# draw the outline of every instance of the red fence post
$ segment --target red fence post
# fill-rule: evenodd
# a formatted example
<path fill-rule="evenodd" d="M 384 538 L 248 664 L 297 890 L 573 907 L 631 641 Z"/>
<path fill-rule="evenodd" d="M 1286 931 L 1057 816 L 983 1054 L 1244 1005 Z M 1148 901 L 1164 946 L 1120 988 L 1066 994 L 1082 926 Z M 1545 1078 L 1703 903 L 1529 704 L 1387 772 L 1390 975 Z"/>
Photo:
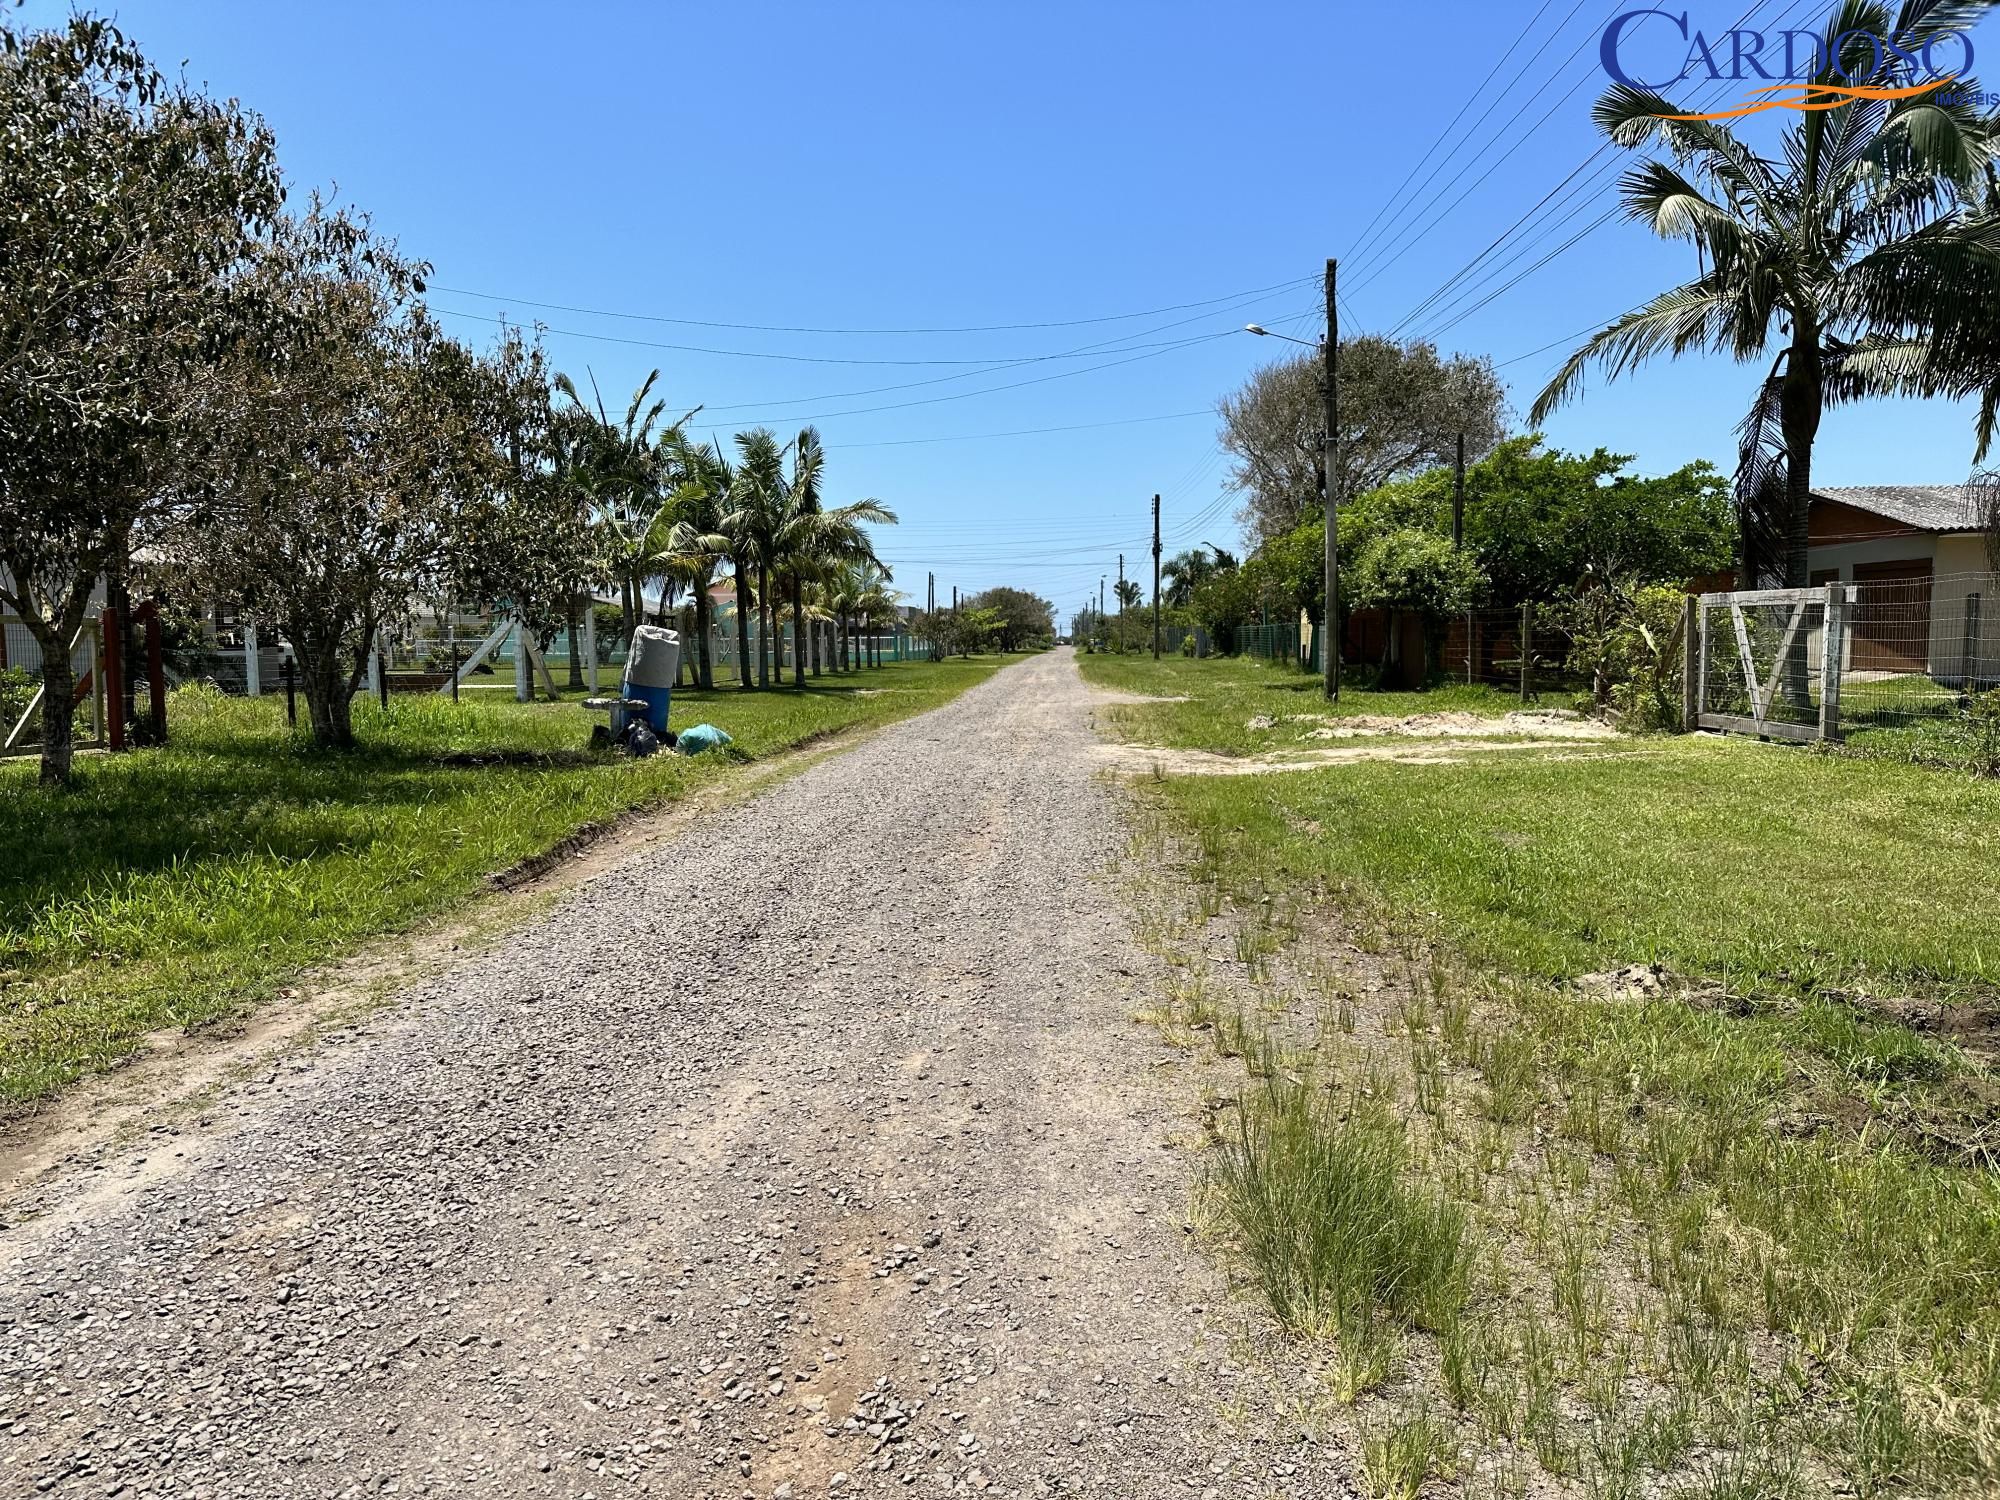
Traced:
<path fill-rule="evenodd" d="M 109 749 L 115 753 L 125 749 L 125 727 L 123 711 L 124 662 L 122 658 L 123 636 L 116 609 L 106 607 L 100 618 L 102 651 L 104 662 L 104 689 L 107 708 L 106 727 Z"/>

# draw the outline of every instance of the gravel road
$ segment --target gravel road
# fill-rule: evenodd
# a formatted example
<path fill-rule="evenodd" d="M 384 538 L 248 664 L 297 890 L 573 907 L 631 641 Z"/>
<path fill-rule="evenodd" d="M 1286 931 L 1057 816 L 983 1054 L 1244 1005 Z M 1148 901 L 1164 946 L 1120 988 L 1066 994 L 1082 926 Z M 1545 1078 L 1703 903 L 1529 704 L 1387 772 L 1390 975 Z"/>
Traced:
<path fill-rule="evenodd" d="M 1245 1348 L 1247 1322 L 1187 1237 L 1190 1119 L 1158 1040 L 1130 1017 L 1152 975 L 1106 872 L 1124 847 L 1116 799 L 1093 773 L 1089 692 L 1064 651 L 1012 666 L 950 706 L 892 728 L 611 872 L 366 1023 L 48 1185 L 0 1246 L 0 1494 L 252 1497 L 399 1494 L 598 1496 L 1345 1494 L 1325 1453 L 1284 1422 Z"/>

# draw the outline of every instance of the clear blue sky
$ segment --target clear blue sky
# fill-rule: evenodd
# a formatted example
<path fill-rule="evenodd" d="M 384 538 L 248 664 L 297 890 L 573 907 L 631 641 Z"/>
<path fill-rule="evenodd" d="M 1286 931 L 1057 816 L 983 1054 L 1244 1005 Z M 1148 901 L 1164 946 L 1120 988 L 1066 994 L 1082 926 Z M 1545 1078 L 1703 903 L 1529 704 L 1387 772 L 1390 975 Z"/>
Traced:
<path fill-rule="evenodd" d="M 1228 331 L 1252 319 L 1310 338 L 1318 324 L 1320 267 L 1338 253 L 1350 326 L 1389 330 L 1598 148 L 1587 108 L 1603 85 L 1596 40 L 1606 20 L 1639 0 L 1442 0 L 1415 26 L 1378 27 L 1349 3 L 785 4 L 141 4 L 114 10 L 157 60 L 261 110 L 275 129 L 296 194 L 330 184 L 435 268 L 434 303 L 466 338 L 482 340 L 498 314 L 545 321 L 555 360 L 618 405 L 655 364 L 674 412 L 699 403 L 722 430 L 816 420 L 829 446 L 831 498 L 878 497 L 904 518 L 881 545 L 913 600 L 934 568 L 942 594 L 1010 582 L 1051 596 L 1064 618 L 1117 563 L 1145 570 L 1149 497 L 1164 493 L 1168 547 L 1235 540 L 1212 406 L 1278 345 Z M 1526 357 L 1693 273 L 1692 253 L 1616 219 L 1439 335 L 1443 347 L 1492 354 L 1523 413 L 1562 349 Z M 1762 370 L 1720 361 L 1662 365 L 1588 396 L 1548 425 L 1552 443 L 1629 452 L 1651 473 L 1703 456 L 1728 467 L 1734 426 Z M 1971 466 L 1970 415 L 1962 408 L 1883 404 L 1829 413 L 1819 453 L 1821 483 L 1959 482 Z M 1461 305 L 1461 312 L 1594 222 L 1612 204 L 1608 147 L 1526 232 L 1527 252 Z M 907 334 L 754 331 L 563 312 L 537 303 L 711 322 L 819 329 L 955 329 L 1174 312 L 1074 326 Z M 1445 170 L 1387 214 L 1372 247 L 1363 232 L 1469 97 Z M 1825 0 L 1762 0 L 1752 24 L 1817 20 Z M 1751 0 L 1689 0 L 1695 26 L 1726 31 Z M 26 16 L 51 21 L 64 8 L 31 0 Z M 961 438 L 1105 422 L 1086 430 Z"/>

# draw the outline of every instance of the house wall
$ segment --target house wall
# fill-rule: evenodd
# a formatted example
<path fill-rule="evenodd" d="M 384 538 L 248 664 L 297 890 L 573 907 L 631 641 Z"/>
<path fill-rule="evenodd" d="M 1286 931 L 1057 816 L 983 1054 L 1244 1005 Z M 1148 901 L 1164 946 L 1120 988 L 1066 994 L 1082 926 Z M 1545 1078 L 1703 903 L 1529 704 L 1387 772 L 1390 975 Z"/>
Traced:
<path fill-rule="evenodd" d="M 1984 538 L 1976 534 L 1942 537 L 1937 542 L 1932 602 L 1931 670 L 1934 677 L 1955 685 L 1969 676 L 1976 682 L 2000 682 L 2000 573 L 1996 573 Z"/>

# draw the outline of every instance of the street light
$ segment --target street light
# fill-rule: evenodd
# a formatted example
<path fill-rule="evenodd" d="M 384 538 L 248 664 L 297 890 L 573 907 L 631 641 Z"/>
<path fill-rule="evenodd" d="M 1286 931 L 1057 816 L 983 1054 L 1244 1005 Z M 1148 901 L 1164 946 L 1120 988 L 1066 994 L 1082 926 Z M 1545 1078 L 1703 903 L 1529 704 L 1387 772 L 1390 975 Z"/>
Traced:
<path fill-rule="evenodd" d="M 1260 336 L 1274 337 L 1306 347 L 1316 349 L 1321 348 L 1320 344 L 1274 332 L 1256 323 L 1244 324 L 1244 331 Z"/>
<path fill-rule="evenodd" d="M 1324 361 L 1322 460 L 1325 543 L 1322 645 L 1325 697 L 1338 702 L 1340 679 L 1337 510 L 1338 372 L 1337 261 L 1328 258 L 1325 269 L 1325 305 L 1328 335 L 1317 345 L 1288 335 L 1274 333 L 1256 323 L 1245 324 L 1245 330 L 1253 335 L 1276 338 L 1321 351 Z"/>

